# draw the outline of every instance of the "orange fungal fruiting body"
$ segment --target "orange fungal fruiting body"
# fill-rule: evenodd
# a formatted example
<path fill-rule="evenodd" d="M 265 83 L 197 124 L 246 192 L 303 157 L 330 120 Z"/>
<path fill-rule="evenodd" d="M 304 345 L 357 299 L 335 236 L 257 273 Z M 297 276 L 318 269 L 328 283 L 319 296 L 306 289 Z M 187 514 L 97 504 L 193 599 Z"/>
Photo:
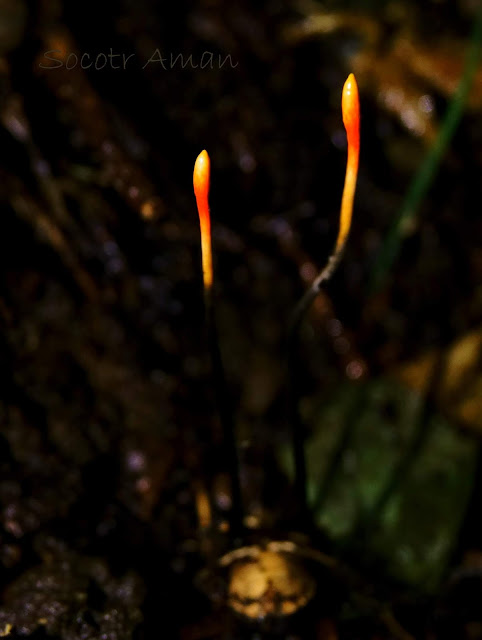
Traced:
<path fill-rule="evenodd" d="M 342 249 L 346 240 L 350 229 L 354 198 L 358 171 L 360 140 L 360 114 L 358 88 L 354 75 L 350 74 L 347 79 L 343 88 L 342 99 L 342 116 L 347 135 L 348 151 L 346 173 L 340 215 L 340 226 L 336 246 L 337 251 Z"/>
<path fill-rule="evenodd" d="M 200 222 L 202 262 L 204 287 L 207 292 L 211 289 L 213 281 L 212 250 L 211 241 L 211 227 L 209 205 L 208 199 L 210 182 L 210 159 L 206 150 L 203 150 L 196 159 L 193 176 L 193 182 Z"/>

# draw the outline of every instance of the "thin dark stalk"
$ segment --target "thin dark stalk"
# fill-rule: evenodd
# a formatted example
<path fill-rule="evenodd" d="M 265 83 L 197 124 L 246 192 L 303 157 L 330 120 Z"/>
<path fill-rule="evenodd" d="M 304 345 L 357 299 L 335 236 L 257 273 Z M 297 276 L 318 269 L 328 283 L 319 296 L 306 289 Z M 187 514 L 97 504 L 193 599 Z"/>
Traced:
<path fill-rule="evenodd" d="M 307 501 L 306 490 L 307 478 L 304 429 L 299 410 L 299 402 L 300 392 L 298 359 L 294 353 L 294 348 L 289 348 L 290 354 L 288 361 L 288 373 L 290 381 L 289 400 L 289 409 L 292 445 L 293 450 L 295 479 L 294 480 L 294 488 L 296 500 L 301 514 L 307 514 Z"/>
<path fill-rule="evenodd" d="M 307 477 L 305 447 L 305 437 L 302 419 L 299 410 L 299 403 L 301 394 L 300 375 L 298 357 L 298 341 L 300 327 L 309 309 L 321 291 L 323 283 L 329 280 L 341 260 L 344 246 L 331 255 L 326 265 L 303 296 L 293 311 L 288 333 L 288 375 L 290 380 L 289 409 L 291 421 L 291 434 L 295 471 L 294 488 L 301 513 L 307 513 L 307 498 L 306 494 Z"/>
<path fill-rule="evenodd" d="M 364 399 L 365 393 L 365 389 L 361 384 L 355 387 L 353 396 L 350 400 L 344 420 L 344 426 L 340 435 L 337 440 L 334 450 L 330 458 L 329 465 L 315 497 L 313 504 L 313 511 L 318 515 L 324 507 L 328 496 L 338 476 L 343 456 L 347 450 L 361 414 L 360 409 Z"/>
<path fill-rule="evenodd" d="M 299 328 L 306 313 L 317 295 L 316 291 L 310 288 L 306 292 L 294 310 L 288 333 L 288 377 L 290 382 L 289 391 L 289 408 L 291 435 L 294 461 L 294 484 L 295 496 L 301 513 L 306 514 L 307 510 L 307 501 L 306 490 L 307 478 L 304 428 L 299 410 L 299 404 L 301 392 L 298 350 L 298 344 Z"/>
<path fill-rule="evenodd" d="M 205 307 L 209 349 L 211 361 L 216 399 L 223 438 L 223 446 L 225 450 L 231 483 L 232 502 L 231 513 L 231 530 L 236 536 L 241 532 L 243 519 L 242 499 L 240 477 L 240 465 L 235 434 L 235 427 L 233 419 L 233 413 L 226 384 L 226 377 L 219 345 L 218 333 L 212 294 L 211 289 L 205 290 Z"/>

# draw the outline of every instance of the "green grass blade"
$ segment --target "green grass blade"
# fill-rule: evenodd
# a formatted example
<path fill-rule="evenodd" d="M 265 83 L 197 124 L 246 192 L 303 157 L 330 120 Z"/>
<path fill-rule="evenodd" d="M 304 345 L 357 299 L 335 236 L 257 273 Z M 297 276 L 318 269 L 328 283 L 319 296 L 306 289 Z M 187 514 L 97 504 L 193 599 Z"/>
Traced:
<path fill-rule="evenodd" d="M 473 29 L 466 57 L 465 68 L 458 87 L 449 105 L 441 126 L 440 132 L 434 143 L 427 153 L 418 172 L 410 185 L 400 210 L 390 229 L 373 266 L 369 283 L 370 293 L 374 293 L 382 286 L 389 271 L 398 256 L 402 242 L 416 215 L 418 207 L 425 196 L 433 181 L 440 163 L 461 119 L 469 92 L 477 69 L 482 47 L 482 3 Z"/>

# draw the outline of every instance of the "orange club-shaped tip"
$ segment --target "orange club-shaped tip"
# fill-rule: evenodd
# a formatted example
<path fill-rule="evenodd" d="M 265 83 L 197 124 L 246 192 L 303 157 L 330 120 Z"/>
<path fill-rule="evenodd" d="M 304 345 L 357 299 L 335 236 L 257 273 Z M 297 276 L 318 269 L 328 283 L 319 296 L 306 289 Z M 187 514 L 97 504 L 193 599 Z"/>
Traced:
<path fill-rule="evenodd" d="M 355 77 L 352 72 L 348 77 L 344 85 L 342 95 L 342 116 L 347 135 L 348 151 L 345 180 L 340 213 L 340 225 L 335 250 L 337 253 L 342 251 L 350 230 L 358 170 L 360 143 L 360 111 L 358 89 Z"/>
<path fill-rule="evenodd" d="M 358 89 L 357 83 L 354 75 L 352 72 L 345 82 L 342 94 L 342 112 L 343 122 L 346 130 L 348 142 L 348 147 L 358 153 L 360 142 L 360 113 Z"/>
<path fill-rule="evenodd" d="M 210 180 L 210 157 L 205 149 L 198 156 L 194 166 L 193 179 L 193 183 L 200 223 L 203 277 L 204 287 L 207 292 L 211 289 L 213 279 L 210 212 L 208 199 Z"/>
<path fill-rule="evenodd" d="M 193 182 L 195 195 L 198 202 L 200 201 L 204 203 L 207 208 L 208 197 L 210 182 L 210 159 L 206 150 L 203 150 L 198 156 L 194 165 Z"/>

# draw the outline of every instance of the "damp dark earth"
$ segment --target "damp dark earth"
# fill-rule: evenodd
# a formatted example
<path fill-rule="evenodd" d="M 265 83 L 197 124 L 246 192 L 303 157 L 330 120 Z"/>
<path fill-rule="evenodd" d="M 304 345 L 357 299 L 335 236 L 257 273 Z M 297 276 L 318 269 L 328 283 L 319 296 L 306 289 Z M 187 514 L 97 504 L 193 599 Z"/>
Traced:
<path fill-rule="evenodd" d="M 482 461 L 480 455 L 482 432 L 482 10 L 477 0 L 397 0 L 264 2 L 203 0 L 199 2 L 0 0 L 0 637 L 40 640 L 216 639 L 365 640 L 472 640 L 482 638 Z M 351 227 L 341 262 L 293 329 L 298 303 L 326 264 L 336 242 L 348 147 L 341 111 L 342 87 L 352 72 L 358 84 L 361 118 L 360 164 Z M 204 149 L 210 155 L 210 203 L 214 275 L 209 297 L 203 289 L 201 242 L 193 179 L 194 162 Z"/>

